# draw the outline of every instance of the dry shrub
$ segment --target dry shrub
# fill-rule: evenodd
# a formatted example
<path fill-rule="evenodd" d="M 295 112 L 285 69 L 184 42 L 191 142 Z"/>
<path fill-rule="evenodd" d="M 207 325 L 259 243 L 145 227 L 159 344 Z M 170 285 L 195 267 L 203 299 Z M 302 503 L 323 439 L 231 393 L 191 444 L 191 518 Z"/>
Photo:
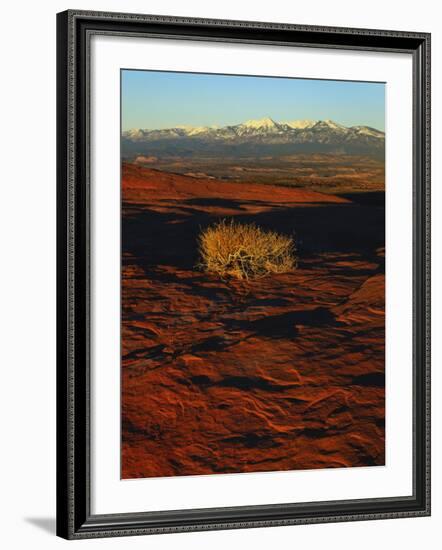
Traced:
<path fill-rule="evenodd" d="M 261 277 L 274 273 L 284 273 L 296 269 L 295 244 L 291 237 L 262 229 L 254 224 L 243 224 L 237 222 L 223 220 L 203 230 L 199 237 L 199 249 L 201 260 L 201 266 L 205 271 L 217 274 L 222 277 L 231 276 L 240 279 L 247 279 Z"/>

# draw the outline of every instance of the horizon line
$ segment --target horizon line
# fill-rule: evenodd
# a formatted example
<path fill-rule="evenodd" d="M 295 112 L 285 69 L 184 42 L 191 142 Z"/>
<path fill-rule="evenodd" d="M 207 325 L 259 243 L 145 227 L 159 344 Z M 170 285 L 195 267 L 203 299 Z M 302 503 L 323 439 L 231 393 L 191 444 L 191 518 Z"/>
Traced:
<path fill-rule="evenodd" d="M 289 124 L 295 122 L 307 122 L 307 121 L 315 123 L 322 122 L 331 122 L 339 125 L 345 128 L 352 128 L 360 126 L 370 128 L 385 134 L 385 131 L 370 125 L 361 123 L 348 126 L 336 120 L 327 118 L 314 119 L 308 118 L 299 118 L 288 120 L 287 119 L 279 121 L 270 116 L 263 116 L 265 117 L 254 118 L 250 118 L 234 124 L 205 124 L 201 125 L 183 124 L 178 124 L 170 126 L 149 127 L 133 126 L 124 130 L 122 127 L 122 131 L 139 130 L 159 130 L 179 128 L 181 129 L 186 128 L 210 128 L 217 129 L 230 126 L 238 126 L 250 122 L 259 122 L 268 119 L 277 124 Z"/>

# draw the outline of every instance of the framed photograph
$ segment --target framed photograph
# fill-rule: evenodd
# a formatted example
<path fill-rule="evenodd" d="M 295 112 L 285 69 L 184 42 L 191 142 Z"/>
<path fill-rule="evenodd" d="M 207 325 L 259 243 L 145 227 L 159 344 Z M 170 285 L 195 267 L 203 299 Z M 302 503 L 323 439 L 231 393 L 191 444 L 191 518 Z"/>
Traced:
<path fill-rule="evenodd" d="M 430 513 L 430 35 L 422 33 L 71 11 L 58 14 L 58 106 L 58 268 L 57 535 L 70 539 L 423 516 Z"/>

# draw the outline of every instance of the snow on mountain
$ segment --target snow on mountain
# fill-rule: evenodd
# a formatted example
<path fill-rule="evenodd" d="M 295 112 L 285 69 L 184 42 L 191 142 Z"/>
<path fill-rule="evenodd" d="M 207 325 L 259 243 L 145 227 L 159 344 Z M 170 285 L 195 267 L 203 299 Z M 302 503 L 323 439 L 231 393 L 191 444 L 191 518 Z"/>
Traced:
<path fill-rule="evenodd" d="M 383 155 L 385 134 L 378 130 L 364 125 L 348 127 L 329 119 L 323 120 L 295 120 L 288 122 L 278 122 L 269 117 L 259 119 L 252 119 L 239 124 L 221 127 L 211 126 L 180 126 L 162 129 L 133 129 L 123 132 L 123 146 L 127 154 L 148 155 L 171 151 L 179 152 L 224 154 L 226 151 L 231 153 L 235 147 L 235 154 L 245 153 L 250 154 L 266 148 L 273 154 L 285 154 L 294 151 L 314 152 L 321 151 L 356 152 L 367 154 Z"/>
<path fill-rule="evenodd" d="M 123 133 L 123 137 L 134 140 L 141 139 L 145 136 L 145 131 L 141 129 L 131 129 L 124 132 Z"/>
<path fill-rule="evenodd" d="M 246 128 L 255 129 L 261 129 L 270 130 L 279 129 L 279 125 L 269 117 L 266 117 L 261 119 L 255 120 L 249 120 L 237 126 Z"/>
<path fill-rule="evenodd" d="M 186 130 L 186 134 L 189 136 L 194 136 L 207 133 L 214 129 L 213 127 L 206 126 L 202 126 L 200 127 L 191 127 L 187 129 Z"/>
<path fill-rule="evenodd" d="M 274 121 L 273 119 L 267 117 L 262 119 L 254 120 L 249 120 L 243 123 L 237 125 L 233 127 L 235 131 L 238 136 L 261 135 L 267 135 L 278 134 L 283 133 L 285 129 L 283 125 Z"/>
<path fill-rule="evenodd" d="M 323 130 L 321 129 L 331 130 L 335 132 L 347 132 L 348 128 L 344 126 L 329 119 L 325 119 L 327 120 L 320 120 L 316 122 L 312 128 L 314 130 Z"/>
<path fill-rule="evenodd" d="M 384 138 L 385 134 L 382 132 L 376 129 L 366 126 L 354 126 L 349 129 L 356 131 L 359 134 L 377 138 Z"/>
<path fill-rule="evenodd" d="M 285 122 L 277 122 L 268 116 L 264 118 L 248 120 L 240 124 L 221 127 L 213 126 L 179 126 L 167 129 L 133 129 L 123 132 L 123 137 L 131 140 L 154 139 L 184 136 L 190 137 L 197 136 L 202 138 L 206 136 L 220 138 L 244 137 L 278 134 L 290 137 L 304 135 L 305 131 L 338 133 L 352 135 L 356 134 L 383 139 L 385 133 L 367 126 L 356 126 L 348 127 L 329 119 L 316 121 L 312 120 L 296 120 Z"/>
<path fill-rule="evenodd" d="M 303 120 L 298 120 L 288 121 L 284 123 L 291 128 L 296 129 L 305 129 L 310 128 L 316 124 L 316 121 L 307 119 Z"/>

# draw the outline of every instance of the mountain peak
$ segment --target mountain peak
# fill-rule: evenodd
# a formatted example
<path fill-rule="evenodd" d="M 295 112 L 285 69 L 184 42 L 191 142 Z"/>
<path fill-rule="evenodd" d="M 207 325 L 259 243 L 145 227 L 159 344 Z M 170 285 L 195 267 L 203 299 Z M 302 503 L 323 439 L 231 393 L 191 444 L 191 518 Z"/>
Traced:
<path fill-rule="evenodd" d="M 249 128 L 259 129 L 260 128 L 273 128 L 278 127 L 278 125 L 274 120 L 269 117 L 265 117 L 261 119 L 254 119 L 248 120 L 245 122 L 241 124 L 241 126 Z"/>
<path fill-rule="evenodd" d="M 134 128 L 132 129 L 130 129 L 123 132 L 123 135 L 132 139 L 142 138 L 144 136 L 144 132 L 142 129 Z"/>
<path fill-rule="evenodd" d="M 289 121 L 285 122 L 286 125 L 294 129 L 305 129 L 310 128 L 316 124 L 316 120 L 305 119 L 303 120 L 297 120 Z"/>
<path fill-rule="evenodd" d="M 317 122 L 317 125 L 324 126 L 337 130 L 347 130 L 347 128 L 341 124 L 338 123 L 330 119 L 324 119 L 326 120 L 321 120 Z"/>
<path fill-rule="evenodd" d="M 123 133 L 125 149 L 133 154 L 147 156 L 156 155 L 165 151 L 190 151 L 196 154 L 239 154 L 256 155 L 261 151 L 277 155 L 295 152 L 341 152 L 371 154 L 378 157 L 383 155 L 385 144 L 385 133 L 367 126 L 347 127 L 330 119 L 316 120 L 293 120 L 289 122 L 276 122 L 269 116 L 259 119 L 252 119 L 238 124 L 219 127 L 211 126 L 189 126 L 151 130 L 130 130 Z"/>

